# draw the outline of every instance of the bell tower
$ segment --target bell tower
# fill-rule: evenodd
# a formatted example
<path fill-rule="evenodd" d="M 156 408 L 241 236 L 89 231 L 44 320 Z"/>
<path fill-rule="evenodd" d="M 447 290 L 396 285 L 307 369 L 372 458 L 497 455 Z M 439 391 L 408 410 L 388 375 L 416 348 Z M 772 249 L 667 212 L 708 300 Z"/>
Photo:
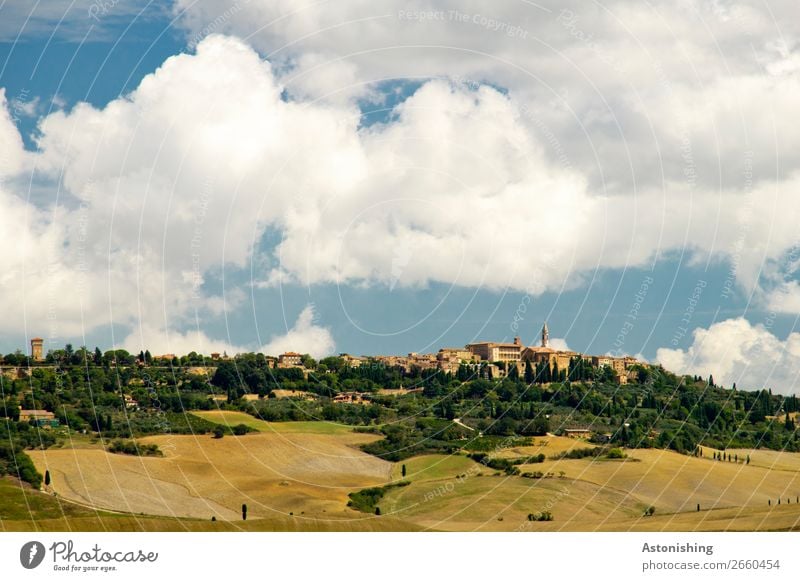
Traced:
<path fill-rule="evenodd" d="M 41 361 L 44 359 L 43 354 L 43 338 L 36 337 L 31 339 L 31 358 L 35 361 Z"/>
<path fill-rule="evenodd" d="M 545 348 L 549 348 L 549 332 L 548 327 L 546 322 L 545 322 L 542 329 L 541 334 L 541 347 Z"/>

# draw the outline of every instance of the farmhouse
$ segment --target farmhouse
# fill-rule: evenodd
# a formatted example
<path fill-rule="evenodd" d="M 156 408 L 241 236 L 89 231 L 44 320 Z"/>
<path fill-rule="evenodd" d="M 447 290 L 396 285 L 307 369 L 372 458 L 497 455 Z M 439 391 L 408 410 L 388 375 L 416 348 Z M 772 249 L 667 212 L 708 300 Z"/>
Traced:
<path fill-rule="evenodd" d="M 298 353 L 294 352 L 286 352 L 278 356 L 278 367 L 281 368 L 302 367 L 302 355 Z"/>
<path fill-rule="evenodd" d="M 335 403 L 358 404 L 362 404 L 366 403 L 365 397 L 365 393 L 355 392 L 344 392 L 333 397 L 333 402 Z"/>
<path fill-rule="evenodd" d="M 44 410 L 25 410 L 21 409 L 19 419 L 20 422 L 29 422 L 39 427 L 59 427 L 59 422 L 55 417 L 54 413 Z"/>
<path fill-rule="evenodd" d="M 568 428 L 564 430 L 564 435 L 569 438 L 580 439 L 587 439 L 591 437 L 593 432 L 587 428 Z"/>

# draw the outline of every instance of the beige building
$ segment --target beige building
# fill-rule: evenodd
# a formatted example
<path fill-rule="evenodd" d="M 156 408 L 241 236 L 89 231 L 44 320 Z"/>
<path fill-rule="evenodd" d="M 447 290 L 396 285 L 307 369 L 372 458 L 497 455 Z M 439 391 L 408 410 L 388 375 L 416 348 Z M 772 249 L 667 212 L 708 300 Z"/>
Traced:
<path fill-rule="evenodd" d="M 362 357 L 352 356 L 346 353 L 341 353 L 340 357 L 348 367 L 357 368 L 361 366 L 365 362 L 365 358 Z"/>
<path fill-rule="evenodd" d="M 436 355 L 432 354 L 426 354 L 408 353 L 408 368 L 410 369 L 415 368 L 421 370 L 438 369 L 438 363 Z"/>
<path fill-rule="evenodd" d="M 298 353 L 294 352 L 286 352 L 278 356 L 278 366 L 282 368 L 293 367 L 297 367 L 301 366 L 302 355 Z"/>
<path fill-rule="evenodd" d="M 44 360 L 43 351 L 43 338 L 36 337 L 31 339 L 31 358 L 35 361 L 40 361 Z"/>
<path fill-rule="evenodd" d="M 610 367 L 617 375 L 622 374 L 627 369 L 628 365 L 626 365 L 626 359 L 607 356 L 592 356 L 592 366 L 599 368 L 606 366 Z"/>
<path fill-rule="evenodd" d="M 477 361 L 476 357 L 472 352 L 465 348 L 441 348 L 437 355 L 437 359 L 442 360 L 448 360 L 455 359 L 459 361 L 467 362 L 471 363 Z"/>
<path fill-rule="evenodd" d="M 568 428 L 564 430 L 564 435 L 569 438 L 578 439 L 587 439 L 591 438 L 593 431 L 587 428 Z"/>
<path fill-rule="evenodd" d="M 541 341 L 539 346 L 534 346 L 528 347 L 523 350 L 522 357 L 523 361 L 529 361 L 534 364 L 543 363 L 548 363 L 551 369 L 557 366 L 558 370 L 568 370 L 572 359 L 579 356 L 578 352 L 570 351 L 562 351 L 551 348 L 549 344 L 549 331 L 546 322 L 541 330 Z"/>
<path fill-rule="evenodd" d="M 517 362 L 521 360 L 523 347 L 520 338 L 516 337 L 512 343 L 483 342 L 470 344 L 466 346 L 466 350 L 481 360 L 491 362 Z"/>
<path fill-rule="evenodd" d="M 462 364 L 474 365 L 480 361 L 479 357 L 468 350 L 464 348 L 441 348 L 436 356 L 438 368 L 447 373 L 455 374 L 459 369 Z"/>
<path fill-rule="evenodd" d="M 565 370 L 569 370 L 573 358 L 577 357 L 578 353 L 570 351 L 558 351 L 548 348 L 529 347 L 523 353 L 523 361 L 531 361 L 534 365 L 540 363 L 548 363 L 551 369 L 557 367 L 559 371 Z"/>
<path fill-rule="evenodd" d="M 21 409 L 19 419 L 20 422 L 30 422 L 40 427 L 59 427 L 59 420 L 56 419 L 54 413 L 44 410 L 27 410 Z"/>
<path fill-rule="evenodd" d="M 393 367 L 401 368 L 405 371 L 410 371 L 410 362 L 407 357 L 390 355 L 386 356 L 382 355 L 378 355 L 373 358 L 376 362 L 380 363 L 389 368 L 395 368 Z"/>
<path fill-rule="evenodd" d="M 358 392 L 344 392 L 334 396 L 333 401 L 335 403 L 360 404 L 364 404 L 368 403 L 365 397 L 366 394 Z"/>

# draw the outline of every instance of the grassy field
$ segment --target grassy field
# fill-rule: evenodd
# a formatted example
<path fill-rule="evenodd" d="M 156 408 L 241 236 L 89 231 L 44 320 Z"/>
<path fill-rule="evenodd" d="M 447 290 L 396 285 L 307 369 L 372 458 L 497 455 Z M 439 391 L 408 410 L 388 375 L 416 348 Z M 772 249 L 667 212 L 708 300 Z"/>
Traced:
<path fill-rule="evenodd" d="M 629 520 L 642 513 L 644 506 L 619 491 L 611 489 L 601 490 L 588 483 L 557 478 L 536 480 L 499 474 L 493 476 L 468 471 L 466 476 L 455 475 L 451 478 L 415 482 L 408 486 L 390 491 L 380 504 L 382 514 L 407 520 L 427 529 L 461 531 L 504 531 L 525 530 L 532 524 L 537 525 L 533 530 L 540 530 L 539 525 L 554 523 L 529 523 L 527 514 L 549 511 L 554 514 L 556 524 L 562 525 L 568 519 L 577 518 L 584 523 L 596 522 L 608 516 L 621 520 Z"/>
<path fill-rule="evenodd" d="M 322 421 L 276 422 L 266 422 L 243 412 L 216 410 L 211 411 L 197 411 L 191 413 L 208 421 L 224 425 L 231 426 L 242 424 L 261 432 L 269 432 L 290 434 L 321 434 L 325 435 L 348 434 L 353 432 L 352 426 Z"/>
<path fill-rule="evenodd" d="M 572 438 L 554 436 L 534 437 L 532 446 L 523 446 L 500 449 L 492 455 L 499 458 L 508 458 L 510 459 L 545 454 L 546 457 L 554 456 L 575 449 L 593 448 L 597 446 L 586 441 Z"/>
<path fill-rule="evenodd" d="M 758 466 L 772 470 L 783 470 L 800 471 L 800 454 L 773 450 L 761 449 L 736 449 L 724 451 L 738 456 L 740 462 L 744 461 L 749 454 L 750 460 L 749 466 Z M 703 451 L 703 458 L 709 459 L 713 457 L 713 452 L 723 452 L 720 450 L 706 447 L 702 447 Z"/>
<path fill-rule="evenodd" d="M 392 471 L 392 480 L 405 480 L 416 482 L 451 478 L 469 473 L 476 470 L 490 475 L 496 471 L 481 466 L 463 455 L 438 455 L 432 454 L 417 456 L 395 464 Z M 406 477 L 402 476 L 402 465 L 406 465 Z"/>

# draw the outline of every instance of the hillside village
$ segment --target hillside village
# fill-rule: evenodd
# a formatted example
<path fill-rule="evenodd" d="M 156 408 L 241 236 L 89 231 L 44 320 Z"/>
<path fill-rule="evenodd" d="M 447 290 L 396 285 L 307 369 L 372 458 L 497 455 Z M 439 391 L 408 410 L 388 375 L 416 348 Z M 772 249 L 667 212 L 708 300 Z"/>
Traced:
<path fill-rule="evenodd" d="M 597 369 L 610 368 L 615 382 L 623 385 L 633 378 L 633 367 L 647 364 L 631 356 L 617 357 L 609 355 L 589 355 L 573 351 L 553 349 L 550 345 L 548 326 L 545 322 L 541 332 L 539 345 L 524 346 L 518 336 L 511 343 L 497 342 L 478 342 L 459 347 L 440 348 L 437 353 L 397 355 L 355 356 L 345 353 L 339 354 L 345 364 L 354 368 L 367 364 L 381 364 L 389 368 L 397 368 L 407 373 L 436 370 L 455 375 L 462 366 L 478 366 L 490 364 L 489 372 L 492 378 L 501 379 L 511 373 L 513 367 L 522 377 L 528 364 L 548 367 L 553 378 L 565 378 L 578 360 Z M 170 365 L 188 367 L 196 374 L 208 373 L 205 368 L 233 358 L 224 353 L 213 352 L 205 357 L 194 352 L 181 357 L 172 353 L 151 356 L 148 352 L 137 357 L 128 354 L 120 355 L 120 351 L 112 351 L 100 356 L 94 355 L 95 361 L 111 359 L 113 365 L 135 364 L 139 366 L 154 365 Z M 45 355 L 42 338 L 32 338 L 30 356 L 26 358 L 19 352 L 7 355 L 0 366 L 6 378 L 13 379 L 16 373 L 25 373 L 25 367 L 42 367 L 58 363 L 58 354 L 51 351 Z M 307 369 L 307 356 L 298 352 L 288 351 L 276 356 L 268 355 L 263 356 L 271 367 L 283 369 L 298 368 Z"/>
<path fill-rule="evenodd" d="M 607 378 L 620 385 L 636 380 L 641 369 L 648 364 L 629 356 L 587 355 L 573 351 L 553 349 L 550 345 L 549 330 L 546 322 L 542 327 L 539 345 L 524 346 L 518 336 L 511 342 L 475 342 L 460 348 L 440 348 L 438 353 L 398 355 L 354 356 L 344 353 L 338 357 L 345 366 L 355 369 L 370 365 L 377 365 L 400 371 L 404 376 L 415 377 L 424 373 L 439 372 L 453 376 L 466 373 L 468 377 L 484 377 L 489 380 L 517 377 L 543 384 L 572 378 L 576 370 L 589 366 L 595 370 L 602 370 Z M 193 353 L 180 357 L 172 353 L 151 356 L 149 351 L 137 357 L 118 350 L 100 354 L 98 350 L 91 357 L 96 364 L 105 363 L 111 367 L 132 365 L 138 368 L 153 367 L 182 367 L 188 375 L 211 377 L 219 364 L 237 360 L 226 353 L 211 352 L 208 357 Z M 34 368 L 56 370 L 65 365 L 63 352 L 49 350 L 45 355 L 43 338 L 36 337 L 31 340 L 30 356 L 26 358 L 19 353 L 4 356 L 0 371 L 5 380 L 25 379 Z M 263 355 L 267 367 L 284 370 L 293 369 L 301 370 L 305 378 L 314 371 L 308 355 L 290 351 L 275 356 Z M 19 409 L 19 419 L 44 428 L 57 427 L 59 422 L 54 413 L 44 409 Z M 347 391 L 333 395 L 331 403 L 366 404 L 370 399 L 369 394 L 355 391 Z M 122 393 L 125 410 L 139 410 L 140 404 L 130 393 Z M 422 388 L 401 389 L 396 393 L 412 393 Z M 585 429 L 571 429 L 571 434 L 584 433 Z M 75 352 L 67 354 L 70 360 L 75 360 Z M 83 356 L 91 356 L 87 350 Z"/>
<path fill-rule="evenodd" d="M 537 345 L 525 346 L 518 337 L 511 342 L 478 342 L 427 354 L 360 356 L 345 354 L 315 360 L 307 354 L 287 352 L 272 357 L 261 353 L 164 354 L 152 356 L 148 350 L 135 355 L 123 350 L 51 349 L 45 354 L 41 338 L 32 339 L 30 356 L 15 353 L 4 356 L 0 374 L 2 405 L 0 415 L 12 419 L 21 435 L 29 428 L 40 429 L 22 439 L 42 446 L 76 431 L 108 438 L 131 438 L 166 431 L 173 433 L 209 433 L 218 428 L 187 411 L 236 410 L 266 421 L 283 422 L 318 420 L 362 427 L 385 435 L 385 439 L 372 445 L 371 452 L 397 458 L 411 450 L 447 450 L 473 435 L 530 437 L 549 433 L 633 447 L 663 447 L 686 453 L 703 445 L 800 448 L 794 418 L 800 407 L 797 398 L 774 395 L 769 391 L 728 390 L 714 384 L 713 377 L 679 376 L 635 358 L 588 354 L 552 348 L 547 324 L 543 325 Z"/>

